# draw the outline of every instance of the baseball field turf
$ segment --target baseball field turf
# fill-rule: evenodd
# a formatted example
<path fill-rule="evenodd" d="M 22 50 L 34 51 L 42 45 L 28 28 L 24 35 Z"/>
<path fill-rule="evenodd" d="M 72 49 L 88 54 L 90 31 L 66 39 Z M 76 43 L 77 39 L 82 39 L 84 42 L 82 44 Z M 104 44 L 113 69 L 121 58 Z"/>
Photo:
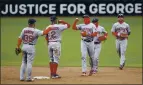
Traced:
<path fill-rule="evenodd" d="M 22 29 L 27 26 L 27 22 L 28 18 L 31 18 L 31 17 L 5 17 L 1 18 L 1 65 L 4 66 L 20 66 L 22 57 L 20 56 L 22 55 L 16 56 L 15 54 L 15 50 L 14 52 L 17 43 L 17 39 Z M 140 16 L 125 16 L 125 20 L 130 26 L 131 30 L 131 34 L 129 37 L 128 41 L 128 45 L 126 53 L 126 66 L 131 67 L 142 67 L 142 17 Z M 77 66 L 81 66 L 81 61 L 80 44 L 80 40 L 81 40 L 79 31 L 73 31 L 71 28 L 63 32 L 62 37 L 62 54 L 60 60 L 60 66 L 73 66 L 73 67 Z M 117 21 L 117 17 L 101 17 L 100 15 L 99 19 L 100 25 L 104 27 L 107 31 L 109 35 L 107 40 L 106 41 L 102 43 L 102 48 L 100 56 L 99 66 L 119 66 L 119 58 L 116 52 L 115 45 L 115 38 L 112 36 L 110 31 L 113 23 L 114 23 Z M 43 36 L 41 38 L 40 36 L 36 45 L 36 55 L 33 64 L 35 66 L 48 66 L 49 59 L 48 55 L 48 51 L 45 39 Z M 36 25 L 37 28 L 42 30 L 47 26 L 50 24 L 49 17 L 32 17 L 33 18 L 34 18 L 37 20 Z M 76 17 L 60 17 L 58 18 L 68 22 L 72 25 L 73 22 Z M 82 20 L 79 22 L 82 23 Z"/>

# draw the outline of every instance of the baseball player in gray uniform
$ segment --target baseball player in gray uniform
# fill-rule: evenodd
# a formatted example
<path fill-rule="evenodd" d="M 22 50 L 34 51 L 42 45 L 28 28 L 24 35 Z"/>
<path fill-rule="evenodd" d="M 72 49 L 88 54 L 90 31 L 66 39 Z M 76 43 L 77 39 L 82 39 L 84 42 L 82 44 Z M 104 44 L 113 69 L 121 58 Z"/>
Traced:
<path fill-rule="evenodd" d="M 91 64 L 92 64 L 91 68 L 90 72 L 91 72 L 94 70 L 95 70 L 92 66 L 94 66 L 95 63 L 94 60 L 95 62 L 94 58 L 95 60 L 94 55 L 94 44 L 93 39 L 95 35 L 96 37 L 97 33 L 92 31 L 95 29 L 95 24 L 94 26 L 91 22 L 90 24 L 90 17 L 87 15 L 85 15 L 83 16 L 84 24 L 81 24 L 77 25 L 75 24 L 79 21 L 77 17 L 75 21 L 74 21 L 72 29 L 75 30 L 80 30 L 81 32 L 81 39 L 82 37 L 81 44 L 81 52 L 82 56 L 81 54 L 82 59 L 81 57 L 82 61 L 82 76 L 87 76 L 87 68 L 86 61 L 87 51 L 88 53 L 88 54 L 91 60 Z M 91 75 L 89 72 L 89 76 L 91 76 Z"/>
<path fill-rule="evenodd" d="M 125 64 L 125 54 L 127 46 L 127 41 L 129 34 L 130 36 L 131 31 L 129 25 L 125 22 L 124 21 L 124 15 L 122 14 L 118 14 L 118 22 L 117 22 L 114 24 L 113 25 L 111 30 L 112 34 L 116 37 L 116 45 L 117 53 L 119 54 L 120 60 L 120 65 L 119 69 L 122 70 Z"/>
<path fill-rule="evenodd" d="M 32 81 L 31 75 L 32 73 L 32 64 L 35 54 L 35 45 L 39 36 L 48 34 L 48 32 L 52 29 L 48 28 L 46 30 L 42 31 L 35 28 L 35 24 L 36 20 L 34 19 L 30 19 L 29 18 L 28 23 L 29 26 L 24 28 L 21 33 L 18 39 L 17 49 L 18 48 L 20 48 L 21 43 L 23 43 L 22 50 L 23 55 L 22 60 L 22 62 L 20 70 L 20 81 L 24 81 L 25 79 L 25 73 L 27 67 L 27 76 L 26 81 L 30 81 L 28 82 Z"/>
<path fill-rule="evenodd" d="M 92 73 L 95 74 L 98 70 L 99 57 L 101 49 L 101 42 L 107 39 L 108 32 L 107 34 L 107 31 L 103 28 L 105 27 L 100 26 L 98 22 L 99 21 L 98 18 L 94 18 L 92 21 L 92 22 L 95 26 L 95 29 L 97 33 L 97 36 L 94 37 L 94 44 L 95 48 L 94 46 L 94 51 L 95 55 L 94 53 L 95 63 L 96 61 L 95 66 L 92 67 L 95 69 Z"/>
<path fill-rule="evenodd" d="M 59 61 L 61 54 L 61 33 L 68 28 L 70 28 L 70 24 L 69 24 L 66 22 L 62 20 L 59 20 L 58 23 L 59 23 L 61 24 L 57 24 L 57 18 L 57 17 L 53 15 L 53 16 L 50 17 L 51 25 L 50 24 L 47 28 L 51 27 L 49 28 L 53 29 L 46 35 L 46 38 L 48 46 L 48 52 L 50 59 L 50 63 L 49 63 L 51 75 L 51 78 L 54 79 L 60 78 L 62 77 L 57 74 L 57 70 L 59 62 Z"/>

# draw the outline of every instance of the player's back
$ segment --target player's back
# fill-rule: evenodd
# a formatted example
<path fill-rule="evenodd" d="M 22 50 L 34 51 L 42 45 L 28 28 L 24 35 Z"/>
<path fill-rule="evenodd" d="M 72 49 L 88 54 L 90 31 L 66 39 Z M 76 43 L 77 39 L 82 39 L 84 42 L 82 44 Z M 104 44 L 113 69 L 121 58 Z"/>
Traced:
<path fill-rule="evenodd" d="M 52 42 L 57 41 L 61 41 L 61 34 L 63 30 L 67 28 L 67 25 L 59 24 L 52 24 L 54 25 L 50 25 L 51 29 L 52 29 L 48 34 L 46 37 L 48 37 L 48 40 Z"/>
<path fill-rule="evenodd" d="M 22 39 L 23 43 L 24 44 L 28 44 L 35 45 L 37 41 L 38 37 L 38 31 L 40 34 L 40 30 L 34 28 L 28 27 L 27 27 L 23 29 L 20 36 L 18 36 Z"/>

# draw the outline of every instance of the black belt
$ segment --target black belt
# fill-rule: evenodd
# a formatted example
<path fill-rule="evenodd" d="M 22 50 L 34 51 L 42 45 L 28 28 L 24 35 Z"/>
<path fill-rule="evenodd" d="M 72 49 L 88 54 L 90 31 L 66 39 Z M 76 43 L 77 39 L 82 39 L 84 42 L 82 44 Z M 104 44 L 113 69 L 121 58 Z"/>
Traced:
<path fill-rule="evenodd" d="M 26 44 L 30 45 L 34 45 L 36 44 L 27 43 L 23 43 Z"/>
<path fill-rule="evenodd" d="M 102 42 L 94 42 L 94 44 L 100 44 Z"/>
<path fill-rule="evenodd" d="M 92 42 L 93 40 L 81 39 L 84 41 L 88 42 Z"/>
<path fill-rule="evenodd" d="M 127 39 L 123 37 L 118 37 L 116 39 L 123 40 Z"/>
<path fill-rule="evenodd" d="M 47 41 L 50 42 L 60 42 L 61 44 L 61 41 Z"/>

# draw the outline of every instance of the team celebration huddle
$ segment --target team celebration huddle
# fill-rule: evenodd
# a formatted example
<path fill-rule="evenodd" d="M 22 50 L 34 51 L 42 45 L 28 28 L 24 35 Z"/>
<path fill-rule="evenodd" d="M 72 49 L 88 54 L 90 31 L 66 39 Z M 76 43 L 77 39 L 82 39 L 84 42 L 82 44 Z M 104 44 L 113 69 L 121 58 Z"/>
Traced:
<path fill-rule="evenodd" d="M 32 78 L 32 64 L 36 53 L 35 48 L 36 43 L 39 36 L 44 36 L 46 41 L 47 41 L 48 55 L 50 59 L 49 65 L 50 71 L 50 75 L 51 79 L 56 79 L 61 78 L 61 76 L 57 74 L 57 69 L 58 67 L 61 54 L 61 33 L 65 30 L 72 28 L 73 30 L 80 31 L 81 39 L 81 62 L 82 72 L 81 76 L 91 76 L 101 71 L 98 71 L 99 58 L 102 45 L 102 42 L 106 40 L 108 41 L 108 34 L 104 27 L 99 25 L 99 19 L 95 17 L 96 18 L 91 19 L 90 16 L 86 15 L 83 15 L 83 22 L 82 24 L 78 24 L 79 19 L 77 17 L 74 21 L 72 25 L 63 20 L 58 20 L 58 18 L 54 15 L 50 17 L 51 24 L 44 29 L 45 30 L 40 30 L 35 27 L 36 21 L 35 19 L 29 19 L 28 22 L 28 27 L 25 27 L 22 31 L 18 39 L 17 46 L 15 50 L 15 51 L 17 55 L 22 52 L 22 62 L 20 70 L 20 81 L 25 81 L 25 73 L 27 73 L 26 76 L 26 81 L 33 81 Z M 116 49 L 120 59 L 119 69 L 122 70 L 125 65 L 125 60 L 126 62 L 125 55 L 125 54 L 127 46 L 128 36 L 130 35 L 131 31 L 129 25 L 125 22 L 124 21 L 124 15 L 122 14 L 118 14 L 117 17 L 118 21 L 112 25 L 111 32 L 114 37 L 115 37 L 116 41 Z M 91 68 L 89 72 L 87 72 L 87 64 L 86 60 L 87 54 L 88 54 Z M 23 45 L 21 49 L 20 47 L 22 42 Z"/>

